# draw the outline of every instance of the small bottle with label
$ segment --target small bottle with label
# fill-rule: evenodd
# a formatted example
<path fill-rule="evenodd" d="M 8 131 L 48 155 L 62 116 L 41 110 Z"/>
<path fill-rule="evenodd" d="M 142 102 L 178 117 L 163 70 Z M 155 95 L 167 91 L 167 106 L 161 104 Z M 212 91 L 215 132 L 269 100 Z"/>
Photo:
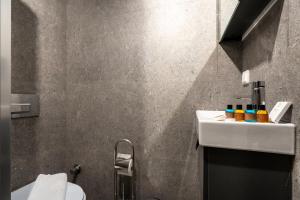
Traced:
<path fill-rule="evenodd" d="M 231 120 L 233 121 L 234 119 L 234 112 L 233 105 L 227 105 L 227 108 L 225 112 L 226 116 L 226 120 L 232 121 Z"/>
<path fill-rule="evenodd" d="M 268 123 L 269 121 L 269 115 L 267 109 L 266 111 L 266 106 L 264 105 L 260 105 L 258 106 L 257 117 L 257 122 L 264 123 Z"/>
<path fill-rule="evenodd" d="M 237 105 L 236 108 L 234 115 L 236 121 L 241 121 L 239 122 L 244 121 L 245 117 L 245 113 L 243 109 L 243 106 L 241 105 Z"/>
<path fill-rule="evenodd" d="M 253 105 L 252 104 L 248 104 L 245 112 L 245 121 L 248 122 L 256 122 L 256 110 L 255 110 Z"/>

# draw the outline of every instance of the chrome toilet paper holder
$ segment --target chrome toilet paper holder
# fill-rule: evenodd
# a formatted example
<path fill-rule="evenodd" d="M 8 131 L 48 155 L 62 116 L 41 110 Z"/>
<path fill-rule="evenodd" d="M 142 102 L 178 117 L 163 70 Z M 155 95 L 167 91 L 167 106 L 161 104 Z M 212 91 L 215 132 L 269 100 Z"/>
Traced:
<path fill-rule="evenodd" d="M 123 139 L 116 142 L 114 150 L 114 200 L 135 200 L 136 195 L 135 184 L 135 165 L 134 167 L 135 161 L 135 157 L 134 146 L 132 142 L 127 139 Z M 131 153 L 127 154 L 119 152 L 118 148 L 121 143 L 125 143 L 124 144 L 129 146 L 131 150 Z"/>

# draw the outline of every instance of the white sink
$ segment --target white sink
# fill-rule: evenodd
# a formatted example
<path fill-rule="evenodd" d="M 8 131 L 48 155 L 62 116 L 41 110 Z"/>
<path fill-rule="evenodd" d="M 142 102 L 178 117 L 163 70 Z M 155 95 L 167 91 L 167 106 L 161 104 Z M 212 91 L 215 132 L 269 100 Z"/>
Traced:
<path fill-rule="evenodd" d="M 234 122 L 218 121 L 215 116 L 224 116 L 224 111 L 204 111 L 200 110 L 195 112 L 197 117 L 196 123 L 199 143 L 202 146 L 242 150 L 275 153 L 293 155 L 295 154 L 295 148 L 296 126 L 293 124 L 284 124 L 262 123 Z"/>

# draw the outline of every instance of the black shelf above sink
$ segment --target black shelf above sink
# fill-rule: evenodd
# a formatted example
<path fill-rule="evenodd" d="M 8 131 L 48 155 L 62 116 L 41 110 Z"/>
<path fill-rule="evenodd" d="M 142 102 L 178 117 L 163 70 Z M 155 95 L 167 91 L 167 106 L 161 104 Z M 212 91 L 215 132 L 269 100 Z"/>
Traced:
<path fill-rule="evenodd" d="M 258 18 L 261 18 L 262 14 L 264 16 L 278 0 L 240 0 L 240 1 L 235 10 L 222 36 L 220 43 L 224 41 L 229 41 L 233 40 L 236 41 L 240 41 L 242 40 L 244 36 L 253 25 L 253 24 L 257 24 Z"/>

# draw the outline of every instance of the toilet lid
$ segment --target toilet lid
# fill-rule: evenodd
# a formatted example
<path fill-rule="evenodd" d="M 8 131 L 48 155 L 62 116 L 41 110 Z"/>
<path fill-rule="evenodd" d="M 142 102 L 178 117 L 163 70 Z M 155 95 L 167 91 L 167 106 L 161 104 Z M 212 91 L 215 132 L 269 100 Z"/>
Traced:
<path fill-rule="evenodd" d="M 81 187 L 72 183 L 68 183 L 67 187 L 66 196 L 66 200 L 86 200 L 86 196 Z M 23 200 L 27 199 L 29 195 L 34 184 L 34 182 L 32 183 L 27 185 L 13 192 L 12 191 L 11 198 L 13 200 Z"/>
<path fill-rule="evenodd" d="M 66 195 L 66 200 L 85 200 L 85 195 L 81 187 L 72 183 L 68 183 L 68 185 Z"/>

